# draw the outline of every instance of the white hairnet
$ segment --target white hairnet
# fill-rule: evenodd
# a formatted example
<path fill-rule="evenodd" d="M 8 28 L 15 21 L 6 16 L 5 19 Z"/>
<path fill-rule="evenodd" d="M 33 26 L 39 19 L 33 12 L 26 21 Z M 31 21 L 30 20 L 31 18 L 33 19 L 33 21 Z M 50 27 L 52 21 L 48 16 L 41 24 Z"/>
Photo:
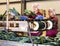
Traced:
<path fill-rule="evenodd" d="M 48 11 L 52 11 L 54 14 L 55 15 L 56 15 L 55 10 L 56 9 L 50 8 L 49 7 Z"/>
<path fill-rule="evenodd" d="M 34 7 L 35 7 L 39 9 L 40 7 L 38 3 L 35 3 L 31 6 Z"/>

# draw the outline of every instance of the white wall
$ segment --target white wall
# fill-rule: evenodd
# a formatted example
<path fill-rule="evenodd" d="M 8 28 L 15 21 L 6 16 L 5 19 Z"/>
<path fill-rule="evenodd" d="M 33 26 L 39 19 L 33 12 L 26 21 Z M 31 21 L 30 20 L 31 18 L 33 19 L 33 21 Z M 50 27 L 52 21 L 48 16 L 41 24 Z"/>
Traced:
<path fill-rule="evenodd" d="M 40 1 L 36 2 L 27 2 L 27 9 L 32 10 L 33 10 L 32 7 L 32 6 L 34 3 L 38 3 L 40 5 L 40 9 L 46 9 L 46 10 L 50 8 L 54 8 L 55 9 L 57 14 L 60 14 L 60 9 L 59 11 L 60 7 L 60 1 Z M 19 3 L 15 3 L 17 4 L 10 4 L 9 8 L 10 7 L 11 8 L 15 7 L 18 12 L 21 13 L 21 4 Z M 0 5 L 0 15 L 2 12 L 3 14 L 6 9 L 6 5 Z M 0 0 L 0 2 L 3 2 L 7 0 L 2 1 Z M 15 0 L 9 0 L 12 1 L 17 1 Z"/>
<path fill-rule="evenodd" d="M 11 4 L 10 3 L 9 8 L 13 8 L 14 7 L 20 14 L 21 12 L 21 4 L 19 3 L 15 4 Z M 6 5 L 0 5 L 0 14 L 3 14 L 7 8 Z"/>
<path fill-rule="evenodd" d="M 0 5 L 0 14 L 3 14 L 4 13 L 6 9 L 6 5 Z"/>
<path fill-rule="evenodd" d="M 27 9 L 32 10 L 33 10 L 32 7 L 32 6 L 34 3 L 38 3 L 40 5 L 40 9 L 46 9 L 46 10 L 50 8 L 54 8 L 55 9 L 57 14 L 60 14 L 60 1 L 40 1 L 36 2 L 28 2 L 27 5 Z"/>
<path fill-rule="evenodd" d="M 10 3 L 9 8 L 13 8 L 14 7 L 20 14 L 21 12 L 21 4 L 19 3 L 15 3 L 17 4 L 11 4 Z M 0 5 L 0 14 L 3 14 L 7 8 L 5 3 L 4 5 Z M 17 1 L 21 1 L 19 0 L 9 0 L 9 2 Z M 2 0 L 4 1 L 0 0 L 0 3 L 5 2 L 6 2 L 6 0 Z"/>

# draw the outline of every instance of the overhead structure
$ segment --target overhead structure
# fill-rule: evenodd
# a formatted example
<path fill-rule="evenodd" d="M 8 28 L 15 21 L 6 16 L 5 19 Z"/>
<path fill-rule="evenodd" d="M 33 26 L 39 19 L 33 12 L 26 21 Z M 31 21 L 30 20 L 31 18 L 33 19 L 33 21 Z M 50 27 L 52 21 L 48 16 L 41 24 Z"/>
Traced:
<path fill-rule="evenodd" d="M 6 15 L 7 19 L 6 17 L 7 24 L 7 30 L 8 28 L 8 21 L 9 9 L 9 0 L 6 0 L 7 4 L 6 6 L 7 14 L 6 12 L 7 16 Z"/>
<path fill-rule="evenodd" d="M 21 0 L 21 16 L 26 8 L 26 0 Z"/>

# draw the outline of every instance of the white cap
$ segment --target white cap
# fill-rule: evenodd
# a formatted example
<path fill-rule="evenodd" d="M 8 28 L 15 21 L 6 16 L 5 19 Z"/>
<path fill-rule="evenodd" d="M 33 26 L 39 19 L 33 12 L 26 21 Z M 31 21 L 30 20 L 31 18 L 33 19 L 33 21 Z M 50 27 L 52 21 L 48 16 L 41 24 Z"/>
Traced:
<path fill-rule="evenodd" d="M 55 9 L 51 8 L 49 8 L 48 11 L 50 11 L 50 10 L 55 12 Z"/>
<path fill-rule="evenodd" d="M 37 8 L 39 9 L 39 4 L 37 3 L 35 3 L 31 6 Z"/>
<path fill-rule="evenodd" d="M 56 9 L 50 8 L 49 7 L 48 11 L 52 11 L 54 14 L 55 15 L 56 15 L 55 10 Z"/>

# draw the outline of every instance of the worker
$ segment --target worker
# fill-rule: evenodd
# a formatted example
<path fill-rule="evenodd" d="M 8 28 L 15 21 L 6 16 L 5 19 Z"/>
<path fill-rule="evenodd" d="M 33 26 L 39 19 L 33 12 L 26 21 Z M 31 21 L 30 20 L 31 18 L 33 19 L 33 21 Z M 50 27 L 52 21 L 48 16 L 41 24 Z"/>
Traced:
<path fill-rule="evenodd" d="M 56 17 L 55 10 L 51 8 L 48 10 L 49 18 L 49 19 L 54 21 L 56 23 L 54 28 L 50 30 L 49 29 L 46 33 L 47 36 L 55 37 L 58 31 L 57 28 L 58 30 L 58 18 Z"/>

